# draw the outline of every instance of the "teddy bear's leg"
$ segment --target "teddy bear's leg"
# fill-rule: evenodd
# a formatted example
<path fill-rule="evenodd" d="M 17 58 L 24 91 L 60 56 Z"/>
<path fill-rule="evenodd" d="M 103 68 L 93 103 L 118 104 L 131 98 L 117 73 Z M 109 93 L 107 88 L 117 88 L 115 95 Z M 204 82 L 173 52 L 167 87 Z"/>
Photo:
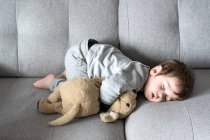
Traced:
<path fill-rule="evenodd" d="M 57 87 L 54 92 L 53 92 L 48 96 L 48 100 L 50 103 L 54 103 L 60 101 L 61 100 L 61 96 L 59 91 Z"/>
<path fill-rule="evenodd" d="M 70 108 L 71 109 L 67 112 L 61 117 L 53 121 L 49 122 L 49 125 L 52 126 L 56 126 L 63 125 L 70 122 L 76 117 L 80 110 L 80 104 L 75 104 Z"/>
<path fill-rule="evenodd" d="M 116 121 L 119 117 L 119 114 L 115 112 L 111 111 L 110 112 L 102 113 L 100 113 L 100 117 L 103 122 L 112 122 Z"/>
<path fill-rule="evenodd" d="M 37 108 L 39 112 L 48 114 L 57 113 L 61 113 L 62 111 L 62 103 L 60 102 L 50 103 L 47 101 L 43 99 L 41 99 L 37 104 Z"/>

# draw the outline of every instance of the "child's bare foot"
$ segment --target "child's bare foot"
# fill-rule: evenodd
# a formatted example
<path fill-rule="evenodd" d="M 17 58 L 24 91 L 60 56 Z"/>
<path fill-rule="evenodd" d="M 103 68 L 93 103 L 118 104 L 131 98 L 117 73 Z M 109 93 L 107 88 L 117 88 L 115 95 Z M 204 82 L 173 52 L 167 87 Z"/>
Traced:
<path fill-rule="evenodd" d="M 50 83 L 51 83 L 54 78 L 55 80 L 55 75 L 54 74 L 50 74 L 45 77 L 39 80 L 34 83 L 33 84 L 34 87 L 44 89 L 49 89 Z"/>

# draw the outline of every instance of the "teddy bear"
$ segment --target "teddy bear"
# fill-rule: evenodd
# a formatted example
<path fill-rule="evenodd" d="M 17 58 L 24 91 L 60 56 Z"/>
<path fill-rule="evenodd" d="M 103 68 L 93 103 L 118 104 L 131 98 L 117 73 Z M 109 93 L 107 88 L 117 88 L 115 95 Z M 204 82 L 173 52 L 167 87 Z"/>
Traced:
<path fill-rule="evenodd" d="M 48 114 L 58 113 L 64 115 L 49 123 L 50 126 L 57 126 L 64 125 L 70 122 L 75 118 L 79 118 L 96 114 L 100 111 L 100 100 L 99 102 L 100 87 L 102 83 L 103 78 L 97 77 L 95 78 L 75 78 L 66 81 L 61 84 L 49 95 L 47 100 L 43 99 L 40 99 L 37 104 L 37 108 L 39 112 L 43 113 Z M 104 113 L 100 113 L 100 117 L 103 122 L 113 122 L 119 119 L 125 118 L 127 116 L 135 109 L 136 103 L 136 94 L 132 91 L 127 91 L 129 92 L 124 92 L 121 96 L 117 98 L 108 110 L 108 111 Z"/>

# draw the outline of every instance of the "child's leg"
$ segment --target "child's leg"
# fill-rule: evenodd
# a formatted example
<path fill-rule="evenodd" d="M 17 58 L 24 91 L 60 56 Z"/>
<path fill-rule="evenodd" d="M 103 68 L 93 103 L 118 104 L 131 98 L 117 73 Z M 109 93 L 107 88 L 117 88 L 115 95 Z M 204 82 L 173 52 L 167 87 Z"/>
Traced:
<path fill-rule="evenodd" d="M 62 79 L 66 79 L 66 71 L 63 72 L 57 76 L 56 76 L 53 74 L 49 74 L 45 77 L 41 79 L 36 81 L 36 82 L 33 83 L 34 87 L 44 89 L 50 89 L 50 85 L 54 79 L 58 78 Z"/>
<path fill-rule="evenodd" d="M 45 89 L 49 89 L 51 82 L 55 79 L 55 75 L 54 74 L 50 74 L 45 77 L 33 83 L 33 86 L 37 88 Z"/>
<path fill-rule="evenodd" d="M 54 78 L 51 82 L 49 86 L 50 91 L 53 92 L 55 91 L 57 86 L 62 83 L 66 81 L 66 79 L 56 78 Z"/>
<path fill-rule="evenodd" d="M 82 77 L 88 77 L 87 70 L 87 65 L 86 58 L 88 50 L 87 41 L 85 43 L 85 41 L 79 44 L 80 45 L 72 46 L 70 47 L 65 56 L 65 65 L 66 75 L 66 79 L 69 80 L 75 77 L 79 78 Z"/>

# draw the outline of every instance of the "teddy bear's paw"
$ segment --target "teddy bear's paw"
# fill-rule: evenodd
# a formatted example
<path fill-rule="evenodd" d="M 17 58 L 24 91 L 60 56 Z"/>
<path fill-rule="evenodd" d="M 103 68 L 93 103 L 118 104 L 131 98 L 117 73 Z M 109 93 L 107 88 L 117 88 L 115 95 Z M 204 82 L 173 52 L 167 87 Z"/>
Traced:
<path fill-rule="evenodd" d="M 41 104 L 47 103 L 48 102 L 44 99 L 40 99 L 39 101 L 38 99 L 37 106 L 37 110 L 39 110 Z"/>
<path fill-rule="evenodd" d="M 100 117 L 103 122 L 112 122 L 116 121 L 119 117 L 119 114 L 115 112 L 111 111 L 112 112 L 100 113 Z"/>
<path fill-rule="evenodd" d="M 57 101 L 56 96 L 55 98 L 54 94 L 51 94 L 49 95 L 47 101 L 48 99 L 48 102 L 52 103 Z"/>
<path fill-rule="evenodd" d="M 48 101 L 44 99 L 40 99 L 37 103 L 37 110 L 40 112 L 45 113 L 45 108 L 48 106 L 49 102 Z"/>

